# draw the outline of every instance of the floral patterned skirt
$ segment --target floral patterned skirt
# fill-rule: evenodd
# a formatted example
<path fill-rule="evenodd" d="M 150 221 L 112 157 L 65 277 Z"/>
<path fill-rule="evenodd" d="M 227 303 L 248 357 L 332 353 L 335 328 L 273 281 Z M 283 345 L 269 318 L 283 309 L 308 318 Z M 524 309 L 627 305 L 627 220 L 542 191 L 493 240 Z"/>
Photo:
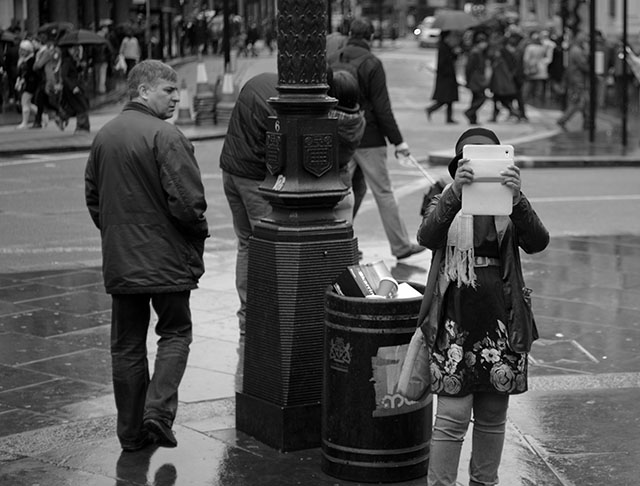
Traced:
<path fill-rule="evenodd" d="M 435 344 L 431 356 L 432 393 L 447 396 L 463 396 L 477 392 L 490 392 L 508 394 L 518 394 L 527 391 L 527 353 L 515 353 L 509 346 L 506 325 L 507 319 L 499 267 L 476 267 L 477 288 L 463 286 L 459 288 L 454 284 L 450 285 L 444 300 L 443 322 L 439 323 Z"/>

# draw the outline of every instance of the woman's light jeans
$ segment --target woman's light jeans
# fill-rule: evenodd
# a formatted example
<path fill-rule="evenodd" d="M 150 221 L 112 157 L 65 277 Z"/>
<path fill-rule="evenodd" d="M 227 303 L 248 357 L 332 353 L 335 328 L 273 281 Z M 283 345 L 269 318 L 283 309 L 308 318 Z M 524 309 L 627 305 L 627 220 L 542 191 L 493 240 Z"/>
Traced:
<path fill-rule="evenodd" d="M 436 417 L 432 436 L 428 480 L 428 486 L 455 486 L 457 477 L 462 444 L 473 414 L 472 454 L 469 466 L 470 486 L 489 485 L 498 484 L 498 470 L 504 443 L 506 420 L 509 396 L 495 393 L 477 393 L 462 397 L 438 396 Z"/>

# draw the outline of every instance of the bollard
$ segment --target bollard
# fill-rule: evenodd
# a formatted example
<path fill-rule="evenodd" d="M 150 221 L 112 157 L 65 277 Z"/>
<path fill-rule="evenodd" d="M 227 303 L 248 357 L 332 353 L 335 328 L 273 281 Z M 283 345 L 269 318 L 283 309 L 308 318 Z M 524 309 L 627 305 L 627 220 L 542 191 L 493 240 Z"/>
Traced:
<path fill-rule="evenodd" d="M 223 123 L 228 123 L 237 98 L 237 88 L 234 82 L 232 73 L 228 72 L 218 79 L 217 87 L 219 88 L 219 95 L 216 108 L 218 119 Z"/>
<path fill-rule="evenodd" d="M 197 66 L 197 77 L 196 92 L 194 99 L 195 125 L 212 124 L 216 124 L 217 122 L 215 109 L 216 109 L 215 93 L 208 82 L 208 79 L 204 62 L 199 62 Z"/>
<path fill-rule="evenodd" d="M 186 82 L 183 78 L 180 88 L 180 98 L 178 110 L 178 116 L 175 122 L 176 125 L 193 125 L 194 123 L 191 112 L 191 104 L 189 98 L 189 93 L 187 87 Z"/>

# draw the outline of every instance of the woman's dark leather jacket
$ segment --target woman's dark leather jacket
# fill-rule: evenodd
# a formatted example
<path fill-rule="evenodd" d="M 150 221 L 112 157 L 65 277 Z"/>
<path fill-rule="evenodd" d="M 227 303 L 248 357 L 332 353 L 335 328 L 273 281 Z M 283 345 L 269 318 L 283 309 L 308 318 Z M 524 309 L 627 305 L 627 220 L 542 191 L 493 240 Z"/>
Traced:
<path fill-rule="evenodd" d="M 500 249 L 501 269 L 503 284 L 503 290 L 509 318 L 507 325 L 510 345 L 515 352 L 528 352 L 534 340 L 539 337 L 531 309 L 530 289 L 525 287 L 519 252 L 519 247 L 529 254 L 540 252 L 545 249 L 549 242 L 549 234 L 523 193 L 519 201 L 514 205 L 511 216 L 498 216 L 494 218 Z M 427 209 L 417 235 L 418 243 L 432 250 L 433 255 L 425 292 L 417 323 L 422 329 L 430 349 L 434 343 L 438 324 L 442 315 L 442 301 L 450 281 L 444 276 L 444 255 L 448 230 L 454 218 L 461 208 L 461 201 L 449 185 L 440 195 L 434 197 Z"/>

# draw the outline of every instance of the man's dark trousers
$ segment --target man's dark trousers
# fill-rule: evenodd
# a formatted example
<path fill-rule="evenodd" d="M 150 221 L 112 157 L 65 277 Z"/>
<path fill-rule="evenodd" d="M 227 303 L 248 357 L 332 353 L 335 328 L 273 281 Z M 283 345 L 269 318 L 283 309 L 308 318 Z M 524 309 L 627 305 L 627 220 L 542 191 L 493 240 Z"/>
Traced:
<path fill-rule="evenodd" d="M 178 404 L 178 388 L 185 371 L 192 337 L 192 323 L 189 303 L 190 291 L 170 293 L 148 294 L 112 294 L 111 348 L 114 394 L 118 413 L 117 426 L 117 435 L 123 447 L 134 447 L 144 441 L 143 421 L 148 418 L 158 419 L 171 427 L 175 418 Z M 159 318 L 154 330 L 159 337 L 153 376 L 149 378 L 146 341 L 150 318 L 150 302 Z"/>
<path fill-rule="evenodd" d="M 470 123 L 475 124 L 477 123 L 477 112 L 482 106 L 486 100 L 484 90 L 480 91 L 472 91 L 472 99 L 469 108 L 465 111 L 465 115 L 466 115 Z"/>

